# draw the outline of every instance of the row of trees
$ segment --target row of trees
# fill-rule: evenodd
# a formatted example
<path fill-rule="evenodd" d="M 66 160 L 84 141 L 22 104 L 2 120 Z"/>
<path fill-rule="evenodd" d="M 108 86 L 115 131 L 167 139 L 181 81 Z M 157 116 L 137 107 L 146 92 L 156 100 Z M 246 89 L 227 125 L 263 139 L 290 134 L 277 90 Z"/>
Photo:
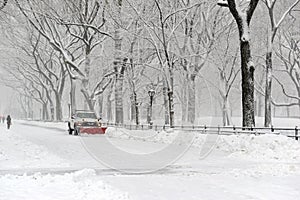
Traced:
<path fill-rule="evenodd" d="M 276 8 L 276 0 L 266 0 L 259 4 L 258 0 L 245 1 L 231 0 L 218 2 L 189 0 L 172 0 L 168 1 L 154 0 L 149 1 L 117 0 L 112 1 L 98 0 L 41 0 L 30 0 L 26 1 L 10 0 L 4 8 L 2 27 L 2 35 L 9 39 L 3 43 L 9 50 L 2 53 L 7 59 L 2 65 L 8 75 L 1 80 L 20 94 L 20 106 L 29 118 L 37 102 L 41 105 L 43 119 L 62 120 L 65 112 L 64 108 L 68 103 L 71 113 L 82 107 L 95 111 L 108 119 L 115 119 L 115 123 L 122 123 L 128 118 L 137 124 L 141 122 L 140 118 L 146 114 L 151 122 L 152 108 L 152 100 L 157 107 L 156 115 L 163 115 L 165 124 L 175 125 L 175 118 L 195 124 L 199 107 L 199 91 L 203 90 L 202 81 L 209 82 L 211 93 L 217 93 L 220 100 L 224 125 L 232 124 L 231 115 L 231 100 L 238 97 L 239 90 L 242 94 L 243 126 L 255 126 L 254 111 L 255 94 L 265 96 L 265 126 L 271 126 L 271 105 L 286 106 L 300 105 L 299 64 L 298 40 L 294 37 L 298 1 L 289 1 L 290 5 Z M 257 36 L 268 46 L 259 50 L 255 48 L 250 53 L 250 47 L 259 43 L 254 36 L 250 41 L 250 30 L 256 32 L 258 25 L 268 24 L 265 14 L 267 10 L 270 26 L 264 29 L 264 34 Z M 284 95 L 292 99 L 288 104 L 275 102 L 271 96 L 273 76 L 278 83 L 276 87 L 282 90 Z M 255 87 L 254 68 L 265 55 L 262 72 L 266 74 L 265 81 L 265 92 L 261 83 Z M 290 92 L 290 82 L 283 82 L 281 72 L 287 73 L 297 89 Z M 276 77 L 273 73 L 272 59 L 273 51 L 276 55 Z M 217 84 L 214 80 L 215 72 L 219 74 Z M 175 113 L 181 113 L 181 117 L 175 117 Z M 266 22 L 258 21 L 262 17 Z M 240 40 L 240 47 L 235 43 Z M 238 86 L 241 79 L 242 87 Z M 237 55 L 240 48 L 240 57 Z M 253 22 L 250 28 L 251 18 Z M 279 29 L 282 25 L 285 29 Z M 233 90 L 238 91 L 234 95 Z"/>

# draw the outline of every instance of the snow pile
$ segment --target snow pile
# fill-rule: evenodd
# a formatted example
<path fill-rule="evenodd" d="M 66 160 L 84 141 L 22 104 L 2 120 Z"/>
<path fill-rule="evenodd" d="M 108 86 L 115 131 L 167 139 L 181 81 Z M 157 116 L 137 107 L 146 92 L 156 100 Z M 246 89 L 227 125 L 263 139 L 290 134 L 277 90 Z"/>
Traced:
<path fill-rule="evenodd" d="M 190 143 L 191 139 L 195 139 L 196 138 L 194 133 L 188 132 L 184 132 L 176 130 L 169 129 L 167 130 L 158 131 L 152 130 L 129 130 L 122 128 L 108 128 L 106 134 L 106 136 L 115 138 L 126 139 L 136 140 L 143 141 L 158 143 L 167 144 L 171 144 L 171 143 L 179 145 L 184 144 Z"/>
<path fill-rule="evenodd" d="M 219 137 L 219 140 L 217 144 L 217 148 L 223 151 L 231 153 L 230 157 L 241 158 L 245 158 L 258 161 L 264 161 L 268 160 L 270 161 L 293 162 L 300 162 L 300 144 L 299 142 L 285 136 L 279 135 L 269 134 L 261 135 L 257 136 L 253 135 L 237 135 L 225 136 Z"/>
<path fill-rule="evenodd" d="M 247 169 L 238 169 L 238 168 L 231 171 L 228 173 L 236 177 L 242 176 L 246 176 L 259 177 L 264 175 L 279 176 L 287 176 L 291 174 L 300 174 L 300 166 L 297 164 L 292 164 L 286 163 L 288 164 L 276 163 L 278 164 L 271 163 L 267 164 L 258 164 L 254 166 Z M 226 171 L 225 174 L 227 173 Z"/>
<path fill-rule="evenodd" d="M 68 173 L 61 175 L 43 175 L 39 173 L 29 176 L 25 174 L 24 176 L 8 175 L 0 176 L 0 199 L 11 200 L 58 200 L 99 200 L 97 199 L 106 200 L 124 200 L 129 199 L 128 194 L 122 192 L 101 181 L 97 176 L 94 170 L 89 169 L 86 169 L 72 173 Z"/>
<path fill-rule="evenodd" d="M 300 143 L 292 139 L 282 135 L 269 134 L 261 135 L 248 135 L 244 134 L 238 135 L 222 136 L 202 134 L 198 132 L 187 132 L 175 130 L 170 130 L 157 132 L 153 131 L 132 131 L 119 128 L 115 129 L 111 128 L 106 134 L 110 137 L 115 137 L 120 138 L 146 141 L 151 142 L 157 142 L 165 144 L 170 144 L 175 140 L 174 144 L 184 144 L 187 142 L 191 142 L 190 138 L 194 137 L 192 146 L 198 148 L 202 148 L 204 144 L 211 142 L 210 146 L 214 146 L 218 149 L 229 154 L 229 156 L 235 158 L 248 159 L 256 161 L 269 161 L 292 162 L 300 162 Z"/>
<path fill-rule="evenodd" d="M 0 163 L 1 169 L 37 168 L 65 167 L 70 167 L 69 163 L 64 160 L 58 156 L 53 154 L 49 152 L 47 148 L 43 146 L 37 145 L 26 140 L 17 135 L 13 130 L 7 130 L 1 127 L 0 142 Z"/>

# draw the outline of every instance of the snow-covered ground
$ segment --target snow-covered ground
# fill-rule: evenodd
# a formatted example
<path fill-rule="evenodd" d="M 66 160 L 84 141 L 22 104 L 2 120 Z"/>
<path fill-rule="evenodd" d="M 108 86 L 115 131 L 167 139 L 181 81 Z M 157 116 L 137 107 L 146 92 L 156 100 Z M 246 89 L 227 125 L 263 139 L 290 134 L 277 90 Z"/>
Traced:
<path fill-rule="evenodd" d="M 40 173 L 36 173 L 32 175 L 27 175 L 25 174 L 21 176 L 13 175 L 6 175 L 0 176 L 0 200 L 19 200 L 68 200 L 88 200 L 111 199 L 125 200 L 129 198 L 127 193 L 122 192 L 118 189 L 114 188 L 100 180 L 96 175 L 95 170 L 89 169 L 82 169 L 84 170 L 77 171 L 73 173 L 66 173 L 61 175 L 49 174 L 43 175 Z"/>
<path fill-rule="evenodd" d="M 27 168 L 54 168 L 69 167 L 70 165 L 66 159 L 63 159 L 57 155 L 51 153 L 48 149 L 41 145 L 38 145 L 27 140 L 23 138 L 13 129 L 9 130 L 5 129 L 2 125 L 1 129 L 0 140 L 0 163 L 1 169 L 12 169 L 16 170 L 21 169 L 23 170 Z"/>
<path fill-rule="evenodd" d="M 292 199 L 298 199 L 300 195 L 300 143 L 284 136 L 276 135 L 239 135 L 212 137 L 207 137 L 196 132 L 164 131 L 157 132 L 151 131 L 129 131 L 125 129 L 109 128 L 106 135 L 77 137 L 68 135 L 65 123 L 25 122 L 14 122 L 11 130 L 6 130 L 4 124 L 0 124 L 0 200 L 35 199 L 56 199 L 60 200 L 79 199 L 179 199 L 231 199 Z M 118 158 L 119 163 L 126 163 L 135 166 L 129 158 L 116 155 L 115 147 L 130 154 L 145 155 L 160 151 L 164 160 L 162 151 L 172 143 L 174 152 L 190 142 L 193 137 L 191 148 L 175 162 L 162 169 L 146 174 L 131 174 L 110 169 L 108 163 L 103 164 L 94 160 L 103 158 L 112 163 Z M 213 150 L 205 157 L 201 153 L 206 148 Z M 160 161 L 159 157 L 151 157 L 151 163 Z M 107 141 L 111 142 L 112 146 L 107 145 Z"/>

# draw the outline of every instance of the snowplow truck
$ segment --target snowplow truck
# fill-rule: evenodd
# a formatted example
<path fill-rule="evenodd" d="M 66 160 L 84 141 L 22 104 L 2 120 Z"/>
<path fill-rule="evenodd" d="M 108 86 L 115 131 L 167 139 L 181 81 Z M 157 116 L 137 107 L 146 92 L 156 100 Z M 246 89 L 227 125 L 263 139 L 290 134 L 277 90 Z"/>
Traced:
<path fill-rule="evenodd" d="M 71 136 L 74 132 L 74 135 L 79 135 L 84 133 L 89 134 L 105 134 L 107 127 L 103 127 L 101 122 L 100 119 L 98 119 L 95 113 L 90 111 L 80 110 L 76 110 L 74 115 L 71 116 L 68 122 L 68 131 Z"/>

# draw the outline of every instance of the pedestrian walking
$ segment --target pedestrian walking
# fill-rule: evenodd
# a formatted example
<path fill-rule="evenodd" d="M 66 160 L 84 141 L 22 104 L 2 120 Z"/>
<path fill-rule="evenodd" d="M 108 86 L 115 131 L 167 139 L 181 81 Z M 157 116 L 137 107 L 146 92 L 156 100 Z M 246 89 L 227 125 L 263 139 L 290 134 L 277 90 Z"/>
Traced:
<path fill-rule="evenodd" d="M 11 122 L 11 118 L 9 114 L 6 119 L 7 123 L 7 129 L 10 129 L 10 127 L 12 123 Z"/>

